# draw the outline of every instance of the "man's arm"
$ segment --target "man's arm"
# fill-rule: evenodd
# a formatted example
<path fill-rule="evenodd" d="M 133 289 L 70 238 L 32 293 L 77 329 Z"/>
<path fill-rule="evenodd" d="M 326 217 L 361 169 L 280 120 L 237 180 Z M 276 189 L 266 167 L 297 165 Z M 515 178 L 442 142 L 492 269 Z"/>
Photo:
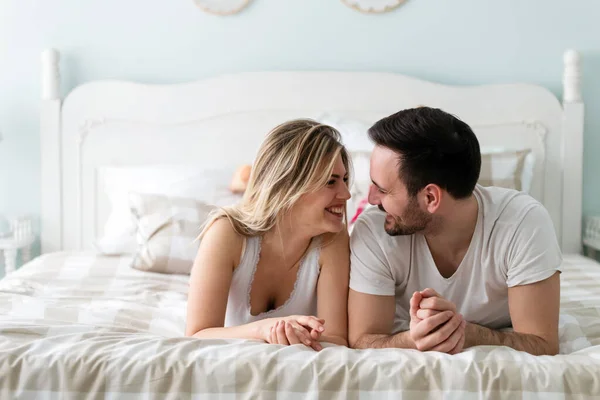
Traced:
<path fill-rule="evenodd" d="M 403 331 L 394 335 L 374 334 L 364 334 L 359 339 L 352 347 L 356 349 L 379 348 L 392 348 L 415 349 L 414 344 L 410 338 L 410 331 Z"/>
<path fill-rule="evenodd" d="M 546 209 L 539 204 L 530 208 L 517 225 L 506 252 L 507 278 L 509 311 L 514 332 L 495 332 L 481 327 L 471 326 L 467 329 L 466 345 L 489 344 L 504 345 L 536 355 L 557 354 L 559 349 L 558 338 L 558 321 L 560 302 L 560 267 L 562 257 L 551 219 Z"/>
<path fill-rule="evenodd" d="M 451 349 L 455 347 L 451 342 L 458 341 L 453 333 L 460 324 L 460 320 L 454 317 L 455 313 L 450 311 L 422 320 L 411 317 L 410 330 L 392 335 L 394 323 L 396 303 L 395 296 L 395 279 L 388 264 L 385 253 L 375 235 L 363 217 L 358 219 L 354 227 L 351 237 L 351 264 L 350 289 L 348 299 L 348 337 L 350 346 L 356 348 L 386 348 L 391 347 L 427 350 L 446 348 Z M 415 303 L 414 310 L 418 309 Z M 441 328 L 435 329 L 443 324 Z M 446 324 L 451 319 L 451 323 Z"/>
<path fill-rule="evenodd" d="M 395 311 L 395 296 L 382 296 L 361 293 L 350 289 L 349 302 L 349 340 L 352 348 L 394 348 L 417 349 L 423 351 L 437 351 L 448 352 L 455 348 L 464 335 L 464 330 L 460 328 L 463 318 L 452 311 L 446 310 L 424 319 L 418 319 L 415 315 L 411 315 L 410 330 L 392 334 Z M 418 301 L 414 296 L 410 303 L 415 302 L 414 307 L 416 312 Z"/>
<path fill-rule="evenodd" d="M 481 345 L 501 345 L 536 355 L 556 355 L 559 350 L 558 323 L 560 299 L 560 274 L 557 272 L 549 278 L 532 284 L 512 287 L 508 289 L 509 308 L 514 332 L 503 332 L 490 329 L 476 324 L 468 323 L 465 332 L 465 347 Z"/>
<path fill-rule="evenodd" d="M 348 340 L 351 347 L 358 348 L 374 348 L 395 347 L 410 348 L 412 343 L 408 332 L 403 332 L 397 335 L 391 335 L 394 323 L 396 302 L 395 297 L 395 279 L 389 267 L 386 256 L 381 244 L 367 219 L 363 214 L 356 222 L 350 240 L 351 257 L 350 280 L 350 288 L 348 296 Z"/>
<path fill-rule="evenodd" d="M 392 347 L 401 348 L 415 348 L 414 344 L 411 340 L 409 331 L 401 332 L 395 335 L 391 335 L 393 327 L 395 312 L 395 296 L 372 295 L 359 292 L 350 289 L 348 303 L 349 331 L 349 342 L 351 347 L 360 349 L 369 348 L 388 348 Z"/>

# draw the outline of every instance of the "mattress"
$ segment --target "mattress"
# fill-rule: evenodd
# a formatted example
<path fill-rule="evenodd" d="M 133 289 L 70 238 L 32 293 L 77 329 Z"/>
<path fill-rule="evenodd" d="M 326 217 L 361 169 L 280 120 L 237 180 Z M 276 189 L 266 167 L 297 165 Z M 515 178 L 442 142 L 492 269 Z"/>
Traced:
<path fill-rule="evenodd" d="M 468 349 L 457 355 L 399 349 L 356 350 L 327 343 L 320 353 L 301 345 L 289 346 L 271 345 L 254 340 L 208 340 L 183 337 L 189 276 L 150 273 L 131 269 L 129 257 L 109 257 L 86 253 L 61 252 L 42 255 L 0 282 L 0 399 L 124 398 L 129 399 L 274 398 L 412 399 L 529 398 L 562 399 L 600 397 L 600 264 L 578 255 L 566 255 L 561 280 L 560 355 L 538 357 L 504 347 L 482 346 Z"/>

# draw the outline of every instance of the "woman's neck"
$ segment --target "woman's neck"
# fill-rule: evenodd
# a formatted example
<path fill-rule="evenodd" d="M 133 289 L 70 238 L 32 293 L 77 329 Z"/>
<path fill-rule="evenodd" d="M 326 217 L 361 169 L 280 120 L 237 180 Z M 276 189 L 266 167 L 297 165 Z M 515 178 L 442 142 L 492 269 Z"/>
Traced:
<path fill-rule="evenodd" d="M 270 230 L 264 234 L 262 241 L 263 248 L 266 247 L 271 254 L 278 255 L 287 261 L 296 262 L 306 251 L 313 237 L 311 233 L 304 230 L 294 224 L 284 221 L 280 221 Z"/>

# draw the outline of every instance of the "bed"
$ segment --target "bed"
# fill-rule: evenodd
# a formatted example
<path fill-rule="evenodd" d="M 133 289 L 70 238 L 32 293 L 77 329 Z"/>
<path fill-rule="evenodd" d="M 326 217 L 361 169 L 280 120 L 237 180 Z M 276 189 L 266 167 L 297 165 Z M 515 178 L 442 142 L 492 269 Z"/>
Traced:
<path fill-rule="evenodd" d="M 390 73 L 316 71 L 312 72 L 264 72 L 227 75 L 186 84 L 148 85 L 115 81 L 87 82 L 63 98 L 59 92 L 59 52 L 50 49 L 43 53 L 41 123 L 42 157 L 42 254 L 0 281 L 0 398 L 54 399 L 73 398 L 345 398 L 524 398 L 568 399 L 600 397 L 600 263 L 581 255 L 581 208 L 583 124 L 579 55 L 573 51 L 565 52 L 562 100 L 541 86 L 525 84 L 450 86 Z M 135 257 L 125 251 L 111 253 L 97 246 L 115 215 L 115 201 L 106 185 L 107 170 L 119 179 L 132 170 L 151 164 L 153 168 L 190 165 L 223 183 L 232 169 L 251 160 L 264 134 L 276 124 L 290 118 L 307 117 L 333 122 L 344 132 L 357 161 L 370 150 L 359 133 L 373 121 L 398 110 L 423 104 L 443 108 L 472 125 L 484 149 L 530 150 L 527 191 L 545 205 L 551 215 L 564 256 L 561 284 L 560 355 L 536 357 L 504 347 L 480 346 L 455 355 L 394 349 L 358 350 L 327 344 L 319 354 L 301 346 L 275 346 L 251 340 L 200 340 L 183 337 L 189 276 L 131 268 Z M 131 174 L 130 179 L 139 183 L 139 175 Z"/>

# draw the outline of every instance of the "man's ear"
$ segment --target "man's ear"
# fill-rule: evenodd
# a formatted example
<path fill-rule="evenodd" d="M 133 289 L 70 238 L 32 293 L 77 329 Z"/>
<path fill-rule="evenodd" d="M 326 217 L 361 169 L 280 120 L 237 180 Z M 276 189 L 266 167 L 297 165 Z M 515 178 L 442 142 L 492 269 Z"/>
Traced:
<path fill-rule="evenodd" d="M 443 194 L 443 190 L 439 186 L 435 184 L 428 184 L 422 191 L 422 201 L 425 208 L 428 212 L 432 214 L 436 212 L 439 208 L 441 203 Z"/>

